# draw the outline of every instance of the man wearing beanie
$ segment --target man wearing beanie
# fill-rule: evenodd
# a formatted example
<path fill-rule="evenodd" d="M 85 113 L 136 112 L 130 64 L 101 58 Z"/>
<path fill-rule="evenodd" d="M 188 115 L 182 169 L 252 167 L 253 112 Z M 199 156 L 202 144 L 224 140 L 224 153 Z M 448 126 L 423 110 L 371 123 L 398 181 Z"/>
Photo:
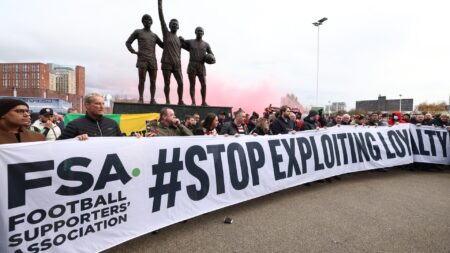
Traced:
<path fill-rule="evenodd" d="M 301 131 L 310 130 L 312 130 L 317 128 L 317 124 L 316 123 L 319 119 L 320 116 L 319 116 L 318 112 L 314 110 L 310 110 L 308 115 L 304 120 L 304 122 L 301 128 Z"/>
<path fill-rule="evenodd" d="M 39 133 L 29 131 L 27 128 L 31 123 L 31 119 L 28 105 L 24 102 L 16 99 L 5 98 L 0 100 L 0 144 L 17 143 L 26 142 L 41 141 L 45 141 L 45 137 Z"/>

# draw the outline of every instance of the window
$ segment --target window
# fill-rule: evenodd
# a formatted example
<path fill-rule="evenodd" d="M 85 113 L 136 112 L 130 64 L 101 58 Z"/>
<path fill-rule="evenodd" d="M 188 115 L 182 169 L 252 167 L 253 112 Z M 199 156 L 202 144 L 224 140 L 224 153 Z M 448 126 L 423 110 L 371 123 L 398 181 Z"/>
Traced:
<path fill-rule="evenodd" d="M 3 79 L 3 87 L 7 87 L 8 81 L 7 83 L 7 79 Z"/>
<path fill-rule="evenodd" d="M 23 81 L 24 85 L 24 88 L 27 88 L 29 84 L 29 80 L 25 80 Z"/>
<path fill-rule="evenodd" d="M 18 72 L 19 72 L 19 65 L 17 63 L 15 66 L 15 71 Z"/>
<path fill-rule="evenodd" d="M 25 64 L 23 66 L 23 72 L 27 72 L 28 70 L 28 66 L 29 65 Z"/>

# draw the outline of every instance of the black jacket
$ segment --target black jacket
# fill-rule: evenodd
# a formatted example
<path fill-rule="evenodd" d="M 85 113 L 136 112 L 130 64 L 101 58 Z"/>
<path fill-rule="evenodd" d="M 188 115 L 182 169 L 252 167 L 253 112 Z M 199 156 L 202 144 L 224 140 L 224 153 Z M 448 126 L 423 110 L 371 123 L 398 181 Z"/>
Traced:
<path fill-rule="evenodd" d="M 316 129 L 317 126 L 316 125 L 314 121 L 312 121 L 310 117 L 308 117 L 304 119 L 304 122 L 301 128 L 301 131 L 311 130 Z"/>
<path fill-rule="evenodd" d="M 429 125 L 433 125 L 437 127 L 445 127 L 449 125 L 448 123 L 444 123 L 440 118 L 436 118 L 432 120 L 429 124 Z"/>
<path fill-rule="evenodd" d="M 281 134 L 286 134 L 290 131 L 293 130 L 293 124 L 292 124 L 290 119 L 285 119 L 281 116 L 280 116 L 270 125 L 270 129 L 274 135 Z"/>
<path fill-rule="evenodd" d="M 90 137 L 115 136 L 122 136 L 122 133 L 117 123 L 113 120 L 108 118 L 102 117 L 98 120 L 94 119 L 87 114 L 85 116 L 74 120 L 69 123 L 66 128 L 64 128 L 62 133 L 58 139 L 66 139 L 73 138 L 82 134 L 86 134 Z"/>
<path fill-rule="evenodd" d="M 234 121 L 230 121 L 224 123 L 219 134 L 222 135 L 226 134 L 231 135 L 236 135 L 234 134 L 238 133 L 238 128 Z M 244 128 L 245 134 L 247 134 L 249 133 L 246 125 L 244 124 L 242 124 L 243 128 Z"/>

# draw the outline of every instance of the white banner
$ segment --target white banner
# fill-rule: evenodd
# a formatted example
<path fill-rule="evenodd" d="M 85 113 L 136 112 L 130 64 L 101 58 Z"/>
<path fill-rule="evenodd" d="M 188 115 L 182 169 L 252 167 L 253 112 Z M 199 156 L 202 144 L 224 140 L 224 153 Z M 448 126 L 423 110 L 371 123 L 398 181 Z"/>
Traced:
<path fill-rule="evenodd" d="M 134 138 L 130 137 L 92 138 L 87 141 L 68 140 L 53 142 L 10 144 L 0 145 L 0 252 L 98 252 L 157 229 L 218 209 L 287 188 L 341 174 L 412 163 L 416 161 L 443 164 L 450 164 L 449 134 L 447 130 L 403 124 L 393 127 L 336 127 L 287 135 L 226 137 L 220 136 Z"/>

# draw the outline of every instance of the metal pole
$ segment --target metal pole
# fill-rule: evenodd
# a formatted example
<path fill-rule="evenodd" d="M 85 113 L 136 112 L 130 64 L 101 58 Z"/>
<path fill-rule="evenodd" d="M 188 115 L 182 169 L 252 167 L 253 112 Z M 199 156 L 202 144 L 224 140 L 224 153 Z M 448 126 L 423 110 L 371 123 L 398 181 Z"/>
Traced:
<path fill-rule="evenodd" d="M 320 35 L 319 29 L 320 25 L 317 25 L 318 30 L 317 37 L 317 68 L 316 85 L 316 98 L 315 103 L 317 107 L 318 104 L 318 96 L 319 80 L 319 44 L 320 38 L 319 33 Z"/>
<path fill-rule="evenodd" d="M 399 108 L 400 113 L 402 110 L 402 105 L 401 107 L 402 98 L 401 100 L 402 95 L 400 93 L 399 97 L 400 95 Z"/>

